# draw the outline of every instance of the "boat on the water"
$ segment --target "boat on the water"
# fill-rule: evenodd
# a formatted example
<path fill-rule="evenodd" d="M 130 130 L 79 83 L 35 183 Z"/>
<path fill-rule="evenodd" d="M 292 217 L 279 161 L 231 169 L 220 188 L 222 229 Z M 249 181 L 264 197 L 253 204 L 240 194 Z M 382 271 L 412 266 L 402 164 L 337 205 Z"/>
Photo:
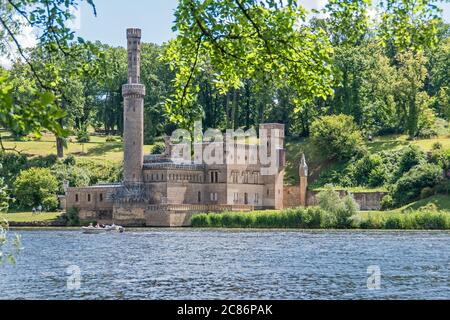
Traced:
<path fill-rule="evenodd" d="M 91 225 L 87 227 L 81 227 L 82 232 L 86 234 L 98 234 L 110 232 L 117 232 L 122 233 L 126 230 L 121 226 L 118 226 L 114 225 L 101 227 L 99 226 L 93 226 Z"/>

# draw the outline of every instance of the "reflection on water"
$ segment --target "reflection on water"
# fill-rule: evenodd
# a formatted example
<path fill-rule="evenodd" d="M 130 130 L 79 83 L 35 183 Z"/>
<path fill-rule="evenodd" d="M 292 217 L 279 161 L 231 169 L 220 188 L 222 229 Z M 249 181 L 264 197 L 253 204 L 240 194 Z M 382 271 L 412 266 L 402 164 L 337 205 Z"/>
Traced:
<path fill-rule="evenodd" d="M 119 234 L 86 235 L 76 231 L 21 231 L 24 247 L 16 266 L 0 266 L 0 298 L 5 299 L 362 299 L 450 299 L 450 232 L 306 231 L 259 231 L 179 229 L 143 229 Z M 379 266 L 381 270 L 381 288 L 377 290 L 368 290 L 367 283 L 369 266 Z M 74 266 L 80 270 L 81 281 L 79 289 L 68 290 L 67 281 L 73 278 Z"/>

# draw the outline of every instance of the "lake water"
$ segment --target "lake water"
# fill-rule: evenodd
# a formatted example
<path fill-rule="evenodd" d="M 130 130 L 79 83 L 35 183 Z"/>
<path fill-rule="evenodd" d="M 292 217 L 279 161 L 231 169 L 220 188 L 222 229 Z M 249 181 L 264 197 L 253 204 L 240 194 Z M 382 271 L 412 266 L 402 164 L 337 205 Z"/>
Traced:
<path fill-rule="evenodd" d="M 4 265 L 0 267 L 0 299 L 383 299 L 450 299 L 450 232 L 326 231 L 259 231 L 180 229 L 144 229 L 139 230 L 128 230 L 123 234 L 86 235 L 76 231 L 20 231 L 24 247 L 15 266 Z M 368 290 L 367 281 L 371 274 L 373 279 L 380 279 L 379 289 Z M 373 273 L 378 267 L 381 274 L 379 278 Z M 77 282 L 79 273 L 81 281 Z"/>

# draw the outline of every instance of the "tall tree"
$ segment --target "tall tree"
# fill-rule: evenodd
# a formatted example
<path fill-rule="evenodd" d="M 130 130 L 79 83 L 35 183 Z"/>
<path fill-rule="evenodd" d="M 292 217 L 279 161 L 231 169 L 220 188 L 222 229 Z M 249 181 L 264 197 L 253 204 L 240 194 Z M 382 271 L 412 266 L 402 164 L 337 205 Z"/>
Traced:
<path fill-rule="evenodd" d="M 311 28 L 306 24 L 307 15 L 306 10 L 295 1 L 251 0 L 181 0 L 175 13 L 175 22 L 173 30 L 178 33 L 177 38 L 169 43 L 166 57 L 177 74 L 175 80 L 175 93 L 166 102 L 167 111 L 173 120 L 187 127 L 196 119 L 202 116 L 202 110 L 194 103 L 200 87 L 194 82 L 208 64 L 216 71 L 213 81 L 222 95 L 243 87 L 245 79 L 251 78 L 266 85 L 278 86 L 287 84 L 294 87 L 298 96 L 297 105 L 309 101 L 318 96 L 326 97 L 332 93 L 331 87 L 332 75 L 330 55 L 332 51 L 324 30 Z"/>

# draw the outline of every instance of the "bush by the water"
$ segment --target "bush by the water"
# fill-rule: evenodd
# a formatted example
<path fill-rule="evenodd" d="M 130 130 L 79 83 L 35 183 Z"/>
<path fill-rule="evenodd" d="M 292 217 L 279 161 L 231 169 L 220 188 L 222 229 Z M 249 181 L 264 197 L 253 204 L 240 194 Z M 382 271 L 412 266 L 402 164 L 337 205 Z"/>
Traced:
<path fill-rule="evenodd" d="M 362 218 L 359 216 L 354 216 L 352 224 L 352 228 L 367 229 L 404 229 L 427 230 L 445 230 L 450 229 L 450 212 L 446 211 L 439 211 L 432 209 L 423 209 L 419 210 L 402 213 L 368 213 L 366 218 Z"/>
<path fill-rule="evenodd" d="M 324 229 L 339 228 L 340 226 L 335 224 L 336 218 L 329 218 L 333 216 L 318 207 L 317 207 L 311 207 L 307 208 L 296 208 L 279 211 L 232 212 L 195 214 L 192 218 L 192 227 L 233 228 L 271 228 Z M 360 214 L 356 214 L 349 218 L 350 223 L 349 228 L 366 229 L 401 229 L 434 230 L 445 230 L 450 229 L 450 212 L 424 208 L 420 210 L 403 213 L 369 213 L 364 216 Z"/>
<path fill-rule="evenodd" d="M 77 208 L 73 207 L 67 210 L 65 217 L 67 220 L 67 225 L 70 226 L 79 226 L 80 224 L 79 214 L 79 210 Z"/>
<path fill-rule="evenodd" d="M 358 212 L 359 208 L 352 195 L 346 195 L 345 197 L 341 198 L 338 192 L 334 191 L 330 186 L 324 190 L 320 192 L 317 196 L 318 205 L 324 212 L 322 216 L 321 226 L 325 228 L 349 228 L 351 225 L 350 217 L 354 215 Z"/>
<path fill-rule="evenodd" d="M 215 213 L 197 214 L 193 216 L 191 221 L 193 227 L 215 227 L 238 228 L 320 228 L 321 226 L 322 217 L 324 213 L 322 209 L 315 207 L 304 209 L 299 208 L 293 209 L 288 209 L 280 211 L 265 211 L 243 212 L 233 212 Z"/>

